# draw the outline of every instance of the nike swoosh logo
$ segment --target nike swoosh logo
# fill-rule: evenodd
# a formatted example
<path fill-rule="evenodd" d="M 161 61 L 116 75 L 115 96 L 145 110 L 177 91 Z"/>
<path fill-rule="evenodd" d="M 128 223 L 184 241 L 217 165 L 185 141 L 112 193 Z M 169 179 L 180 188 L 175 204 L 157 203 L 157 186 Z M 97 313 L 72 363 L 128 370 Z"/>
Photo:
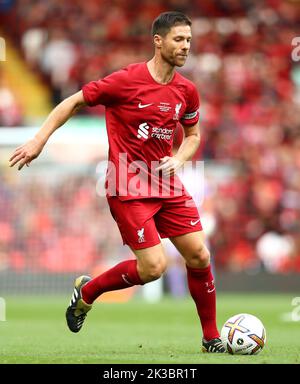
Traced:
<path fill-rule="evenodd" d="M 153 103 L 142 105 L 140 102 L 138 106 L 140 108 L 145 108 L 149 106 L 153 105 Z"/>
<path fill-rule="evenodd" d="M 126 283 L 131 286 L 132 286 L 132 283 L 128 280 L 126 275 L 124 274 L 122 274 L 122 278 L 124 281 Z"/>
<path fill-rule="evenodd" d="M 200 222 L 200 219 L 199 219 L 195 221 L 191 221 L 190 223 L 193 227 L 194 226 L 199 222 Z"/>
<path fill-rule="evenodd" d="M 215 291 L 215 287 L 211 289 L 206 290 L 208 291 L 206 292 L 211 293 Z"/>

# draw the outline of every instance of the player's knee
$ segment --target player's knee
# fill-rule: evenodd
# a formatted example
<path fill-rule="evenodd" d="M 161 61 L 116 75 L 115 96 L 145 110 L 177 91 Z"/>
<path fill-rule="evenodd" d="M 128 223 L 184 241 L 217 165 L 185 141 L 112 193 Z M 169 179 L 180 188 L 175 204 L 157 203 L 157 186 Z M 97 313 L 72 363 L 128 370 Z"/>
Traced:
<path fill-rule="evenodd" d="M 204 245 L 202 245 L 202 246 L 196 249 L 191 256 L 188 264 L 192 267 L 197 268 L 203 268 L 207 267 L 210 263 L 210 254 L 206 246 Z"/>
<path fill-rule="evenodd" d="M 146 267 L 144 272 L 146 279 L 147 282 L 153 281 L 159 279 L 165 271 L 166 269 L 167 264 L 165 260 L 161 260 L 161 261 L 154 264 L 150 264 Z"/>

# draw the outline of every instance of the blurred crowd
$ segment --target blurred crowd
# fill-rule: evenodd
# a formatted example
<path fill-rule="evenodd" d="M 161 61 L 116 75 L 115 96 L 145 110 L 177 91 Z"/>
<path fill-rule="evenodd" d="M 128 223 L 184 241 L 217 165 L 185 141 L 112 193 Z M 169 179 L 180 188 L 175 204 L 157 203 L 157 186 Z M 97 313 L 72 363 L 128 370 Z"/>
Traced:
<path fill-rule="evenodd" d="M 131 253 L 128 247 L 123 247 L 122 240 L 117 227 L 110 214 L 105 197 L 101 197 L 97 192 L 97 180 L 91 172 L 85 172 L 67 167 L 61 172 L 65 166 L 54 163 L 47 165 L 57 168 L 56 179 L 45 178 L 44 166 L 36 169 L 32 177 L 12 177 L 7 170 L 0 173 L 0 271 L 10 269 L 19 272 L 37 272 L 41 271 L 55 273 L 90 271 L 100 265 L 109 265 L 130 257 Z M 296 195 L 297 191 L 288 190 L 281 199 L 276 181 L 260 180 L 250 187 L 246 179 L 238 170 L 219 184 L 206 176 L 205 184 L 206 188 L 204 205 L 200 207 L 202 222 L 213 258 L 213 264 L 219 270 L 244 271 L 256 273 L 262 270 L 274 273 L 300 272 L 299 216 L 299 207 L 295 207 L 296 199 L 289 195 Z M 169 272 L 184 270 L 183 261 L 171 243 L 166 242 L 166 247 L 170 265 Z M 89 169 L 96 168 L 90 164 Z"/>
<path fill-rule="evenodd" d="M 255 270 L 262 265 L 271 272 L 300 271 L 300 62 L 292 60 L 292 39 L 300 34 L 300 2 L 296 0 L 263 0 L 259 1 L 239 0 L 130 0 L 46 1 L 24 0 L 13 4 L 1 13 L 0 19 L 23 54 L 30 67 L 41 73 L 52 88 L 54 104 L 79 89 L 86 82 L 100 78 L 130 63 L 150 59 L 153 51 L 150 35 L 151 22 L 161 11 L 180 10 L 191 16 L 193 21 L 193 38 L 191 54 L 186 64 L 180 71 L 195 83 L 201 96 L 201 113 L 202 145 L 195 158 L 227 165 L 235 170 L 234 175 L 226 182 L 214 185 L 208 181 L 203 211 L 214 224 L 209 241 L 217 267 L 238 270 Z M 106 232 L 106 216 L 90 196 L 88 214 L 82 234 L 91 250 L 91 260 L 109 244 L 107 239 L 101 243 L 101 234 Z M 56 214 L 58 229 L 65 233 L 68 220 L 63 219 L 76 212 L 78 193 L 86 188 L 88 181 L 81 180 L 71 192 L 73 204 L 66 206 L 66 212 L 54 212 L 49 208 L 50 216 Z M 39 186 L 35 199 L 42 202 L 45 193 L 50 200 L 58 199 Z M 34 215 L 43 222 L 45 214 L 37 206 L 32 208 Z M 86 108 L 84 114 L 103 114 L 103 108 L 90 109 Z M 44 224 L 47 232 L 51 226 L 55 227 L 53 219 L 46 218 Z M 55 252 L 62 252 L 63 245 L 56 243 L 56 250 L 48 258 L 55 257 Z M 34 195 L 34 188 L 27 192 Z M 95 228 L 102 228 L 96 235 Z"/>
<path fill-rule="evenodd" d="M 23 113 L 21 105 L 17 98 L 12 89 L 7 82 L 1 71 L 1 66 L 0 68 L 0 101 L 1 99 L 0 106 L 0 128 L 4 126 L 11 127 L 21 125 L 23 120 Z"/>
<path fill-rule="evenodd" d="M 266 97 L 275 91 L 279 98 L 286 98 L 290 90 L 290 63 L 291 40 L 299 31 L 299 11 L 300 5 L 298 0 L 262 0 L 254 2 L 249 0 L 90 0 L 84 2 L 77 0 L 54 0 L 48 1 L 24 0 L 16 2 L 9 0 L 3 3 L 11 4 L 0 11 L 0 22 L 15 43 L 20 49 L 29 66 L 42 73 L 51 85 L 54 105 L 89 81 L 100 78 L 132 62 L 145 61 L 151 57 L 153 50 L 150 31 L 152 21 L 161 12 L 168 10 L 178 10 L 186 13 L 193 19 L 193 46 L 190 60 L 184 71 L 199 87 L 203 99 L 215 105 L 221 89 L 227 94 L 226 103 L 235 104 L 241 96 L 240 92 L 247 92 L 249 98 L 257 95 L 257 86 L 265 88 Z M 244 68 L 248 66 L 250 58 L 254 60 L 252 66 L 254 71 L 258 70 L 260 76 L 254 78 Z M 209 94 L 204 92 L 206 82 L 209 82 Z M 267 61 L 260 70 L 258 69 L 263 61 Z M 219 104 L 225 101 L 218 99 Z M 264 84 L 259 81 L 264 78 Z M 264 77 L 268 73 L 268 80 Z"/>
<path fill-rule="evenodd" d="M 95 180 L 87 175 L 83 176 L 74 173 L 66 176 L 56 183 L 44 183 L 44 175 L 36 176 L 26 183 L 0 176 L 0 270 L 12 269 L 18 272 L 35 272 L 42 271 L 54 273 L 91 271 L 98 266 L 105 263 L 117 261 L 129 256 L 130 251 L 122 246 L 121 238 L 108 211 L 105 198 L 99 198 L 95 192 Z M 105 258 L 109 255 L 109 261 Z"/>

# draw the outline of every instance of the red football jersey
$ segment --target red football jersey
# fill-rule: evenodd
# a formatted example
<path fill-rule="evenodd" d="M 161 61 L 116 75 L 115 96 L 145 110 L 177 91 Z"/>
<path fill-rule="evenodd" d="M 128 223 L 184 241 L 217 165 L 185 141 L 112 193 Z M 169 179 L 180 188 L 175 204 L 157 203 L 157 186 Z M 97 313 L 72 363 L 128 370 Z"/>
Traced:
<path fill-rule="evenodd" d="M 82 91 L 86 102 L 90 107 L 102 103 L 106 108 L 106 122 L 109 145 L 109 161 L 106 184 L 108 196 L 118 195 L 121 200 L 126 200 L 149 197 L 169 197 L 175 194 L 186 193 L 178 177 L 171 177 L 170 183 L 155 172 L 155 168 L 158 167 L 161 158 L 172 155 L 173 136 L 178 122 L 187 125 L 194 125 L 199 120 L 199 97 L 195 85 L 176 71 L 170 83 L 162 84 L 155 81 L 148 70 L 147 62 L 130 65 L 100 80 L 91 82 L 83 86 Z"/>

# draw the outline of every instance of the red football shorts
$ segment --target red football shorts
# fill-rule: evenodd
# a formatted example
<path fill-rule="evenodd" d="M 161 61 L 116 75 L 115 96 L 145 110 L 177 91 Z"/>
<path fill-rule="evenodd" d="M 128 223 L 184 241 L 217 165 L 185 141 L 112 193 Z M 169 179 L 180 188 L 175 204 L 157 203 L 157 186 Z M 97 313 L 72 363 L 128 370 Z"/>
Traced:
<path fill-rule="evenodd" d="M 160 243 L 160 238 L 168 238 L 202 230 L 202 227 L 198 210 L 193 200 L 190 196 L 183 196 L 167 198 L 150 198 L 122 201 L 117 197 L 108 197 L 108 201 L 111 213 L 119 228 L 124 243 L 136 250 L 151 247 Z"/>

